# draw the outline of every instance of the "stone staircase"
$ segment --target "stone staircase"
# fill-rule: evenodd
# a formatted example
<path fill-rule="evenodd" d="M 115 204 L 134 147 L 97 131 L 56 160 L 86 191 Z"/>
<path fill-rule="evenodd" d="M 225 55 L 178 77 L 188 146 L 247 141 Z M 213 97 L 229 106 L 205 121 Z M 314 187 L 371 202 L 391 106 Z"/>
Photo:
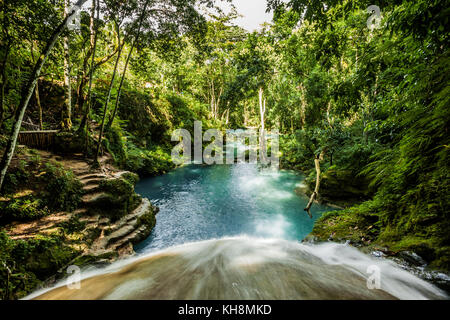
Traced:
<path fill-rule="evenodd" d="M 116 170 L 113 166 L 104 165 L 109 161 L 107 157 L 100 158 L 101 169 L 92 169 L 86 161 L 80 157 L 61 160 L 48 153 L 48 157 L 61 162 L 66 167 L 71 169 L 83 185 L 83 195 L 78 209 L 70 213 L 64 212 L 56 213 L 28 223 L 18 223 L 10 225 L 7 232 L 14 239 L 26 239 L 33 238 L 41 234 L 47 235 L 58 231 L 58 224 L 68 221 L 75 216 L 81 222 L 85 223 L 83 230 L 72 238 L 86 239 L 75 247 L 82 250 L 81 257 L 90 257 L 89 261 L 104 260 L 114 260 L 134 253 L 133 245 L 149 236 L 155 224 L 155 218 L 158 208 L 153 206 L 147 198 L 140 198 L 140 202 L 137 207 L 118 219 L 108 216 L 108 209 L 103 212 L 93 212 L 90 208 L 101 198 L 107 196 L 107 192 L 101 189 L 101 183 L 106 180 L 122 179 L 123 175 L 130 172 Z"/>
<path fill-rule="evenodd" d="M 138 208 L 137 208 L 131 213 L 123 217 L 119 220 L 111 224 L 104 220 L 99 220 L 99 225 L 102 229 L 102 232 L 99 238 L 95 240 L 86 254 L 97 256 L 112 252 L 118 252 L 120 256 L 133 253 L 132 245 L 147 237 L 150 234 L 151 230 L 148 225 L 144 225 L 140 224 L 139 218 L 150 212 L 154 212 L 158 210 L 152 206 L 149 200 L 144 198 Z"/>

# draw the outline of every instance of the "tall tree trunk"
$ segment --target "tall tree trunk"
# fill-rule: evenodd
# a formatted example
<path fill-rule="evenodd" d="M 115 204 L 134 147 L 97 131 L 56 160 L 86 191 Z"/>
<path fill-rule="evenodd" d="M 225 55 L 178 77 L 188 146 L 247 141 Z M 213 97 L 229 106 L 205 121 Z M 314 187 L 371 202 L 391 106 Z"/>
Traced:
<path fill-rule="evenodd" d="M 92 0 L 90 24 L 90 41 L 92 50 L 91 51 L 91 64 L 89 72 L 90 72 L 89 76 L 88 97 L 88 101 L 85 112 L 82 118 L 78 132 L 79 133 L 83 132 L 86 128 L 86 137 L 88 134 L 87 130 L 88 124 L 88 119 L 91 107 L 91 102 L 92 94 L 91 96 L 92 86 L 92 82 L 95 60 L 97 40 L 97 31 L 94 24 L 96 11 L 97 9 L 97 19 L 99 15 L 99 4 L 98 0 Z M 79 95 L 83 96 L 83 92 L 80 92 Z M 83 78 L 81 81 L 83 82 Z M 84 102 L 84 96 L 83 99 Z"/>
<path fill-rule="evenodd" d="M 265 119 L 266 105 L 266 101 L 264 97 L 264 91 L 262 87 L 259 90 L 259 96 L 260 118 L 260 131 L 259 140 L 260 154 L 260 158 L 263 164 L 265 164 L 267 159 L 266 158 L 266 154 L 265 133 Z"/>
<path fill-rule="evenodd" d="M 315 158 L 314 160 L 316 173 L 316 183 L 314 191 L 312 194 L 308 203 L 304 210 L 308 213 L 309 217 L 312 218 L 312 215 L 310 211 L 312 205 L 317 198 L 319 193 L 320 183 L 320 173 L 321 175 L 320 163 L 323 159 L 324 155 L 324 151 L 321 152 L 323 153 L 318 154 Z"/>
<path fill-rule="evenodd" d="M 42 68 L 59 37 L 65 28 L 70 17 L 75 14 L 75 10 L 74 10 L 66 16 L 53 32 L 42 54 L 35 65 L 27 83 L 23 91 L 22 97 L 16 112 L 14 125 L 0 164 L 1 171 L 0 172 L 0 191 L 3 186 L 4 179 L 15 150 L 17 139 L 21 126 L 23 118 L 31 97 L 35 89 L 36 84 Z M 77 4 L 79 8 L 88 0 L 79 0 Z"/>
<path fill-rule="evenodd" d="M 109 87 L 106 101 L 105 102 L 102 120 L 101 127 L 97 144 L 97 147 L 94 159 L 94 163 L 98 164 L 98 158 L 102 142 L 102 139 L 104 131 L 106 115 L 107 115 L 108 106 L 111 96 L 111 94 L 118 66 L 121 56 L 122 48 L 120 36 L 120 28 L 118 24 L 116 23 L 119 50 L 118 48 L 118 56 L 117 56 L 113 72 L 111 81 Z"/>
<path fill-rule="evenodd" d="M 109 120 L 106 127 L 108 130 L 112 125 L 114 120 L 117 113 L 120 102 L 121 91 L 123 86 L 124 80 L 126 76 L 126 73 L 131 56 L 134 49 L 137 45 L 139 42 L 140 35 L 142 26 L 146 12 L 147 7 L 150 1 L 148 0 L 147 0 L 144 6 L 141 14 L 138 28 L 135 39 L 134 39 L 126 60 L 124 68 L 122 73 L 121 80 L 119 86 L 114 109 L 113 114 Z"/>
<path fill-rule="evenodd" d="M 39 91 L 39 79 L 36 83 L 35 90 L 35 94 L 36 104 L 38 108 L 39 112 L 39 129 L 42 130 L 43 130 L 43 112 L 40 100 Z M 33 41 L 32 40 L 30 51 L 33 62 L 34 63 L 36 63 L 34 53 L 34 46 L 35 42 Z"/>
<path fill-rule="evenodd" d="M 300 84 L 300 88 L 302 96 L 301 97 L 301 110 L 300 114 L 301 120 L 301 126 L 302 130 L 304 129 L 306 121 L 306 111 L 307 105 L 305 89 L 303 85 L 304 84 Z"/>
<path fill-rule="evenodd" d="M 3 55 L 0 66 L 0 75 L 1 79 L 0 94 L 0 129 L 2 128 L 3 122 L 5 119 L 5 99 L 7 82 L 8 82 L 6 71 L 7 69 L 8 60 L 11 48 L 12 39 L 9 33 L 9 27 L 10 9 L 5 1 L 2 1 L 0 10 L 1 10 L 3 18 L 2 22 L 2 28 L 4 35 L 5 40 L 2 44 Z"/>
<path fill-rule="evenodd" d="M 5 111 L 5 99 L 7 80 L 6 71 L 6 67 L 8 59 L 8 57 L 10 49 L 10 42 L 8 39 L 8 42 L 4 48 L 5 53 L 1 63 L 1 70 L 0 74 L 1 78 L 0 97 L 0 127 L 1 129 L 3 123 Z"/>
<path fill-rule="evenodd" d="M 63 43 L 64 49 L 64 81 L 66 93 L 65 94 L 65 102 L 63 106 L 62 115 L 62 121 L 61 126 L 63 130 L 71 130 L 72 126 L 72 122 L 71 117 L 72 119 L 71 95 L 70 66 L 69 38 L 66 36 Z M 64 18 L 68 15 L 70 8 L 70 0 L 64 0 Z"/>
<path fill-rule="evenodd" d="M 42 106 L 40 101 L 39 88 L 39 81 L 37 81 L 36 84 L 35 89 L 35 93 L 36 103 L 38 107 L 39 111 L 39 129 L 42 130 L 44 129 L 43 124 L 43 111 Z"/>

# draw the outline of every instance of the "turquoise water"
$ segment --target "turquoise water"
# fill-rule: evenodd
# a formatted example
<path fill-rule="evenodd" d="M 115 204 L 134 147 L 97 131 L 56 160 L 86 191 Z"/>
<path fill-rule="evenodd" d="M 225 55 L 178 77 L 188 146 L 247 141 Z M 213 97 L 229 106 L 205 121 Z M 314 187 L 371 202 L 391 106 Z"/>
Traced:
<path fill-rule="evenodd" d="M 178 245 L 202 240 L 217 239 L 225 237 L 246 235 L 251 237 L 280 239 L 300 241 L 312 230 L 314 222 L 324 212 L 333 208 L 314 204 L 311 211 L 314 218 L 311 219 L 303 209 L 309 200 L 295 194 L 294 189 L 302 183 L 304 177 L 292 171 L 273 171 L 261 169 L 255 164 L 242 163 L 244 164 L 207 166 L 201 165 L 189 165 L 159 177 L 144 179 L 136 186 L 136 192 L 150 199 L 152 203 L 160 208 L 156 225 L 149 238 L 134 247 L 138 253 L 145 253 Z"/>

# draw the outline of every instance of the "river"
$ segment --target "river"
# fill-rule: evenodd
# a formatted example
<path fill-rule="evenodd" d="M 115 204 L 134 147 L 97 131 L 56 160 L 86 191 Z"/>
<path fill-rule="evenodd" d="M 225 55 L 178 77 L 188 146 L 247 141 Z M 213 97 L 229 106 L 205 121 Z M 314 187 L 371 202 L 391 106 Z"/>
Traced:
<path fill-rule="evenodd" d="M 156 225 L 150 237 L 135 248 L 141 254 L 189 242 L 243 235 L 259 238 L 281 239 L 299 241 L 312 231 L 314 222 L 324 211 L 333 210 L 329 207 L 314 205 L 312 210 L 313 218 L 312 220 L 303 209 L 308 202 L 308 198 L 297 196 L 293 190 L 303 182 L 303 176 L 290 171 L 273 171 L 269 169 L 259 169 L 255 164 L 243 164 L 205 166 L 199 165 L 189 165 L 162 176 L 143 180 L 136 186 L 136 191 L 160 208 Z"/>
<path fill-rule="evenodd" d="M 302 239 L 312 230 L 314 222 L 323 212 L 333 209 L 315 204 L 312 209 L 312 219 L 303 211 L 308 199 L 295 194 L 294 189 L 302 183 L 304 176 L 291 171 L 280 171 L 262 170 L 256 164 L 244 164 L 230 165 L 187 165 L 162 176 L 142 180 L 136 187 L 136 191 L 159 207 L 156 226 L 149 237 L 135 247 L 136 256 L 120 261 L 100 270 L 83 270 L 80 290 L 69 290 L 63 281 L 53 289 L 42 290 L 27 297 L 41 299 L 447 299 L 446 293 L 404 270 L 391 261 L 366 255 L 346 244 L 327 243 L 317 245 L 300 243 Z"/>

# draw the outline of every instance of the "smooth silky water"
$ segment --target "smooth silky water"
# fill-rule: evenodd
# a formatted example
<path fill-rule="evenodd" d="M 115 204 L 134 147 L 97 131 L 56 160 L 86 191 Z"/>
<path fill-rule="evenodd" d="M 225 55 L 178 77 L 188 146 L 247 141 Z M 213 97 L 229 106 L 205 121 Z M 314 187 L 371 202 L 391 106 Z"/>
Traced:
<path fill-rule="evenodd" d="M 70 289 L 62 282 L 53 289 L 42 290 L 27 297 L 41 299 L 443 299 L 447 298 L 444 292 L 403 270 L 391 261 L 368 256 L 347 245 L 332 243 L 315 245 L 299 243 L 312 230 L 314 222 L 323 212 L 333 209 L 315 204 L 312 210 L 312 219 L 303 211 L 308 199 L 295 194 L 294 189 L 302 183 L 303 177 L 291 171 L 278 171 L 262 170 L 253 164 L 207 166 L 199 165 L 189 165 L 162 176 L 142 180 L 136 187 L 137 192 L 148 198 L 160 208 L 156 225 L 150 237 L 135 247 L 137 253 L 135 257 L 115 263 L 105 269 L 83 271 L 81 288 L 77 290 Z M 367 285 L 368 269 L 374 266 L 380 271 L 381 289 L 369 289 Z"/>

